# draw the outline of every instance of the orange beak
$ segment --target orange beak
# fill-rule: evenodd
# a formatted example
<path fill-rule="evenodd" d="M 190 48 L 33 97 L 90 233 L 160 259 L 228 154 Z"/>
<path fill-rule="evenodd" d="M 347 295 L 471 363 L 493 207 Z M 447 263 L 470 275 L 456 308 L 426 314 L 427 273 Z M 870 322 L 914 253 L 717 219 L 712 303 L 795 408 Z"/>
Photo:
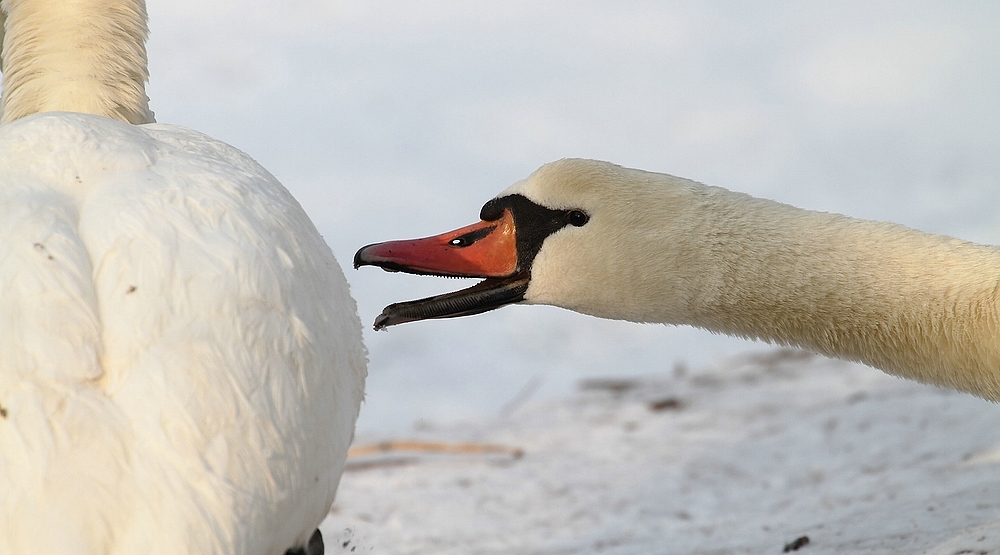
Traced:
<path fill-rule="evenodd" d="M 391 271 L 451 277 L 477 277 L 485 279 L 473 286 L 462 290 L 417 300 L 391 304 L 375 319 L 375 330 L 402 323 L 431 319 L 450 318 L 477 314 L 525 301 L 530 283 L 532 265 L 546 238 L 568 225 L 578 227 L 586 224 L 589 216 L 581 210 L 553 209 L 544 206 L 516 193 L 496 197 L 487 202 L 480 211 L 481 222 L 436 236 L 413 240 L 386 242 L 363 247 L 355 255 L 354 266 L 373 265 Z"/>
<path fill-rule="evenodd" d="M 484 221 L 442 234 L 420 239 L 385 242 L 366 246 L 358 251 L 354 259 L 355 268 L 364 265 L 374 265 L 390 271 L 401 271 L 410 273 L 454 277 L 469 277 L 498 278 L 512 275 L 517 271 L 518 259 L 514 220 L 509 210 L 505 210 L 501 218 L 494 221 Z"/>
<path fill-rule="evenodd" d="M 510 209 L 505 209 L 500 218 L 475 224 L 436 236 L 413 240 L 395 241 L 370 245 L 362 248 L 355 255 L 354 266 L 371 265 L 378 266 L 388 271 L 400 271 L 408 273 L 456 277 L 476 277 L 485 278 L 482 282 L 463 290 L 418 300 L 388 305 L 376 319 L 374 327 L 378 330 L 397 324 L 421 320 L 458 317 L 481 313 L 523 300 L 530 277 L 529 272 L 519 268 L 519 262 L 514 219 Z"/>

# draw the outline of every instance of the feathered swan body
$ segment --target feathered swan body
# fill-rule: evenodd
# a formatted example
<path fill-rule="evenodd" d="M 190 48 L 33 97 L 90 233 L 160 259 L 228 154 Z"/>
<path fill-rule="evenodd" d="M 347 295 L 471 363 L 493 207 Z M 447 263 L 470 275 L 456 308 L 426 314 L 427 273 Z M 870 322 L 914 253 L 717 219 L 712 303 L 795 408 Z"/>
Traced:
<path fill-rule="evenodd" d="M 1000 401 L 1000 250 L 894 225 L 805 210 L 668 175 L 625 168 L 605 162 L 569 159 L 547 164 L 488 203 L 482 210 L 483 222 L 436 237 L 372 245 L 359 251 L 354 262 L 419 273 L 487 277 L 485 282 L 464 292 L 389 306 L 377 322 L 379 327 L 413 320 L 471 314 L 513 302 L 553 305 L 605 318 L 692 325 L 718 332 L 811 349 L 826 355 L 854 360 L 915 380 L 957 388 Z M 504 241 L 492 238 L 503 232 L 517 238 Z"/>
<path fill-rule="evenodd" d="M 122 554 L 143 553 L 278 554 L 306 544 L 333 501 L 363 394 L 366 362 L 355 305 L 340 267 L 301 207 L 269 173 L 240 151 L 192 130 L 161 124 L 135 126 L 109 119 L 147 112 L 144 93 L 140 102 L 118 95 L 95 114 L 43 113 L 17 119 L 20 115 L 60 106 L 78 110 L 71 98 L 93 90 L 85 86 L 57 93 L 55 104 L 26 108 L 9 86 L 5 91 L 5 119 L 0 134 L 0 553 Z M 31 75 L 30 64 L 58 53 L 38 51 L 62 31 L 59 25 L 24 26 L 48 6 L 58 21 L 62 3 L 6 0 L 5 75 Z M 118 49 L 141 51 L 146 29 L 141 2 L 89 2 L 91 19 L 76 19 L 79 27 L 127 11 L 142 13 L 140 32 Z M 119 40 L 96 31 L 87 44 Z M 116 73 L 120 65 L 97 63 L 94 67 Z M 98 85 L 117 82 L 115 77 L 97 77 Z M 17 48 L 37 48 L 30 56 Z M 58 77 L 35 72 L 54 83 Z"/>

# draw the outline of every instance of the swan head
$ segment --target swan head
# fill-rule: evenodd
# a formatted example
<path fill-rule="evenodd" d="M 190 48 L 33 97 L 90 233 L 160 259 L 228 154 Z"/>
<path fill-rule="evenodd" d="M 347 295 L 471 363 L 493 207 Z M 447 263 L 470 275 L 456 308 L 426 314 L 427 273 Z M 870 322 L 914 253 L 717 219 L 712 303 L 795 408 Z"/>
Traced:
<path fill-rule="evenodd" d="M 420 239 L 386 242 L 365 246 L 355 254 L 354 266 L 371 265 L 390 271 L 451 277 L 484 278 L 479 284 L 456 292 L 388 306 L 376 320 L 375 329 L 411 321 L 472 315 L 515 303 L 547 304 L 601 317 L 644 320 L 642 295 L 637 294 L 652 275 L 659 274 L 661 287 L 663 271 L 650 267 L 644 253 L 648 242 L 657 242 L 658 263 L 677 258 L 663 253 L 664 221 L 676 221 L 682 202 L 670 202 L 670 196 L 684 195 L 683 181 L 675 177 L 678 187 L 663 187 L 663 176 L 592 160 L 566 159 L 545 165 L 486 203 L 480 213 L 480 222 L 438 235 Z M 660 202 L 648 203 L 648 189 L 655 189 Z M 662 321 L 663 306 L 659 306 L 657 319 Z"/>

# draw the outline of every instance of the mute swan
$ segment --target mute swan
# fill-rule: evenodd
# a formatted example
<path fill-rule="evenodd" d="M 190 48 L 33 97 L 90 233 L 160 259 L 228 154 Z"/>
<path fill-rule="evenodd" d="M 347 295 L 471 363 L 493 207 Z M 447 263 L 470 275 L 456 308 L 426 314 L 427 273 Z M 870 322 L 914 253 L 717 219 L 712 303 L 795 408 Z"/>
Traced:
<path fill-rule="evenodd" d="M 332 504 L 363 395 L 366 359 L 355 303 L 332 253 L 296 201 L 267 171 L 237 149 L 186 128 L 153 123 L 144 89 L 146 17 L 143 0 L 5 0 L 3 124 L 0 128 L 0 553 L 116 554 L 155 553 L 279 554 L 289 552 L 323 553 L 317 527 Z"/>
<path fill-rule="evenodd" d="M 830 356 L 853 360 L 914 380 L 960 389 L 997 402 L 1000 396 L 1000 250 L 899 226 L 804 210 L 672 176 L 629 169 L 599 161 L 566 159 L 545 165 L 483 206 L 480 223 L 434 237 L 370 245 L 357 252 L 354 266 L 375 265 L 390 270 L 433 275 L 487 278 L 476 286 L 450 294 L 388 306 L 375 322 L 376 329 L 409 321 L 476 314 L 512 303 L 549 304 L 604 318 L 692 325 L 718 332 L 809 349 Z"/>

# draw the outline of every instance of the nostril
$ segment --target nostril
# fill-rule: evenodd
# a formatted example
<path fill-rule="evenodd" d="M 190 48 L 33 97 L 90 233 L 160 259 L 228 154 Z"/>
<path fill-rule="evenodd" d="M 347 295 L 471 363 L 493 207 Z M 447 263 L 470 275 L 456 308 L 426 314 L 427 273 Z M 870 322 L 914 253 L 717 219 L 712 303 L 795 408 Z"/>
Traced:
<path fill-rule="evenodd" d="M 496 229 L 496 225 L 491 227 L 479 229 L 454 238 L 447 243 L 451 246 L 461 248 L 470 246 L 488 235 Z"/>

